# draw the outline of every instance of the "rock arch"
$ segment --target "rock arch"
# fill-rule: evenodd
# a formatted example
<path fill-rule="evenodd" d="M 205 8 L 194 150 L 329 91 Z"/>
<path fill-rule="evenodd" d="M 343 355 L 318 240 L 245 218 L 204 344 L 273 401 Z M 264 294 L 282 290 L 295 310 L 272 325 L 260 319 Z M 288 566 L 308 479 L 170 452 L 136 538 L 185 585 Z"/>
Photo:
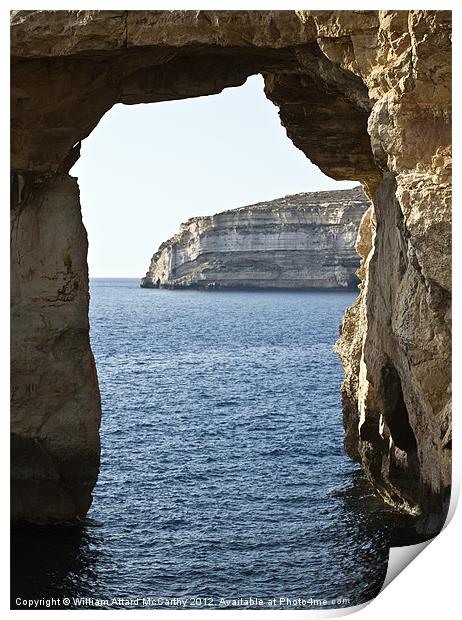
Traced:
<path fill-rule="evenodd" d="M 88 309 L 87 238 L 81 219 L 77 180 L 67 174 L 79 155 L 80 144 L 112 105 L 162 101 L 219 93 L 225 87 L 241 85 L 250 74 L 263 74 L 266 94 L 279 107 L 281 120 L 294 144 L 327 174 L 337 179 L 360 179 L 374 204 L 364 219 L 357 244 L 362 260 L 360 297 L 344 318 L 337 348 L 345 369 L 343 393 L 347 453 L 360 461 L 383 498 L 406 510 L 424 515 L 423 524 L 441 522 L 450 483 L 450 143 L 450 12 L 422 11 L 12 11 L 12 29 L 12 434 L 13 520 L 39 522 L 74 522 L 84 519 L 98 472 L 100 404 L 96 371 L 88 337 Z M 399 411 L 406 412 L 406 432 L 414 435 L 412 462 L 415 484 L 409 488 L 409 455 L 392 440 L 399 431 Z M 386 422 L 387 375 L 401 388 L 391 434 Z"/>

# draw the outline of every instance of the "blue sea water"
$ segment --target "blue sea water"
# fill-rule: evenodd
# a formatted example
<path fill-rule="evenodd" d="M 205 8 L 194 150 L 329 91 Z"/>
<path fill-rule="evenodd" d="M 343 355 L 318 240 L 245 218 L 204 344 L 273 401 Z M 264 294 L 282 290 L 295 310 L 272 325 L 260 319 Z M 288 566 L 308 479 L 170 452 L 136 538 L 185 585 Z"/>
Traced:
<path fill-rule="evenodd" d="M 18 551 L 13 589 L 21 594 L 60 595 L 100 599 L 131 598 L 133 607 L 166 608 L 312 608 L 312 598 L 329 607 L 355 605 L 372 599 L 380 590 L 386 571 L 393 516 L 375 499 L 359 467 L 344 455 L 340 386 L 343 371 L 332 349 L 344 311 L 356 298 L 351 292 L 252 292 L 144 290 L 135 279 L 92 279 L 90 309 L 91 341 L 97 365 L 102 401 L 101 470 L 87 524 L 78 534 L 58 531 L 15 538 Z M 112 601 L 108 606 L 123 607 L 128 603 Z M 43 548 L 55 550 L 44 558 Z"/>

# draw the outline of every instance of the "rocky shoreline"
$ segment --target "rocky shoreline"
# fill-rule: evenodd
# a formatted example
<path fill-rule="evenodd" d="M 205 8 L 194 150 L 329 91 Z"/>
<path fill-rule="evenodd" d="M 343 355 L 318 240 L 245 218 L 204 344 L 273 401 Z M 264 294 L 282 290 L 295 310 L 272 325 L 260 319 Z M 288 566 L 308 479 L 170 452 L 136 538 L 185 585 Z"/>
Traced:
<path fill-rule="evenodd" d="M 149 269 L 139 285 L 144 288 L 253 289 L 322 289 L 355 290 L 359 282 L 356 272 L 359 266 L 359 256 L 354 247 L 361 219 L 370 204 L 360 186 L 349 190 L 303 193 L 226 211 L 210 216 L 192 218 L 182 225 L 178 234 L 162 244 L 152 258 Z"/>

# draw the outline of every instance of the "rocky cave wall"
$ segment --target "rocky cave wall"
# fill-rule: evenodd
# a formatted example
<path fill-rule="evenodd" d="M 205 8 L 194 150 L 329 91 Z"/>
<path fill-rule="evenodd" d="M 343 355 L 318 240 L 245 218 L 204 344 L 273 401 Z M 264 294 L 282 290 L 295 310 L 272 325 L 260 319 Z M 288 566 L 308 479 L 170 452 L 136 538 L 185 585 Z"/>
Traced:
<path fill-rule="evenodd" d="M 294 144 L 332 178 L 360 180 L 374 205 L 364 216 L 358 240 L 362 281 L 359 299 L 345 315 L 337 348 L 346 373 L 342 389 L 347 453 L 361 462 L 381 497 L 406 511 L 421 515 L 421 526 L 429 530 L 440 525 L 449 493 L 451 444 L 450 363 L 451 238 L 450 209 L 451 124 L 450 11 L 13 11 L 11 15 L 12 91 L 12 435 L 13 521 L 74 522 L 84 519 L 98 473 L 100 404 L 96 372 L 88 336 L 88 282 L 85 232 L 81 219 L 77 180 L 67 174 L 79 155 L 80 143 L 115 103 L 155 102 L 218 93 L 225 87 L 241 85 L 250 74 L 263 74 L 266 94 L 279 108 L 281 120 Z"/>

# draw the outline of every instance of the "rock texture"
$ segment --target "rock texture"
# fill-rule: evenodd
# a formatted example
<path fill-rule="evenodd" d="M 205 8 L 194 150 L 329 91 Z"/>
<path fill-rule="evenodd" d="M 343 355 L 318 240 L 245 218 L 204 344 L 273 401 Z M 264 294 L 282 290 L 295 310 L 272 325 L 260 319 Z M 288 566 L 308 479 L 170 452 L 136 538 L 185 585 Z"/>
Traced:
<path fill-rule="evenodd" d="M 225 87 L 241 85 L 250 74 L 263 74 L 266 94 L 279 107 L 281 120 L 292 142 L 329 176 L 339 179 L 359 179 L 374 205 L 362 224 L 359 246 L 363 283 L 359 300 L 345 317 L 338 347 L 346 372 L 343 390 L 348 453 L 360 460 L 379 493 L 393 505 L 420 515 L 421 528 L 436 529 L 444 517 L 451 477 L 450 359 L 451 245 L 450 207 L 451 155 L 451 12 L 445 11 L 37 11 L 12 11 L 12 298 L 13 476 L 14 480 L 13 519 L 45 522 L 82 519 L 89 503 L 91 487 L 98 473 L 98 439 L 99 401 L 97 380 L 88 340 L 86 238 L 81 221 L 76 180 L 66 174 L 79 155 L 79 145 L 114 104 L 164 101 L 218 93 Z"/>
<path fill-rule="evenodd" d="M 95 366 L 89 343 L 88 304 L 88 276 L 86 267 L 87 239 L 81 220 L 77 182 L 66 174 L 43 179 L 39 186 L 12 189 L 22 193 L 21 205 L 12 211 L 12 266 L 11 283 L 12 311 L 12 386 L 11 499 L 14 519 L 47 523 L 51 516 L 59 522 L 75 521 L 83 518 L 91 503 L 91 492 L 97 477 L 99 461 L 99 438 L 100 404 Z"/>
<path fill-rule="evenodd" d="M 359 266 L 359 257 L 354 247 L 361 218 L 370 203 L 360 187 L 352 190 L 305 193 L 226 211 L 213 216 L 193 218 L 181 225 L 179 233 L 161 245 L 152 258 L 149 270 L 141 281 L 141 286 L 147 288 L 181 288 L 185 287 L 206 288 L 279 288 L 302 289 L 317 288 L 356 289 L 358 284 L 356 273 Z"/>

